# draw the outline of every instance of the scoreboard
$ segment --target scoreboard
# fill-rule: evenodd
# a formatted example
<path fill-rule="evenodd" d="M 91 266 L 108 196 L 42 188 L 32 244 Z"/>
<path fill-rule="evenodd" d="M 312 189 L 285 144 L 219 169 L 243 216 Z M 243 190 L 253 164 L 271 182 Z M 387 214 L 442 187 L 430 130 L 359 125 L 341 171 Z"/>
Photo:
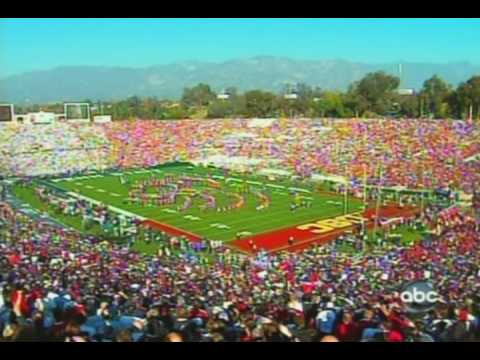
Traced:
<path fill-rule="evenodd" d="M 14 117 L 14 108 L 12 104 L 0 104 L 0 122 L 4 122 L 13 121 Z"/>
<path fill-rule="evenodd" d="M 64 111 L 66 120 L 69 121 L 90 122 L 90 105 L 87 103 L 64 103 Z"/>

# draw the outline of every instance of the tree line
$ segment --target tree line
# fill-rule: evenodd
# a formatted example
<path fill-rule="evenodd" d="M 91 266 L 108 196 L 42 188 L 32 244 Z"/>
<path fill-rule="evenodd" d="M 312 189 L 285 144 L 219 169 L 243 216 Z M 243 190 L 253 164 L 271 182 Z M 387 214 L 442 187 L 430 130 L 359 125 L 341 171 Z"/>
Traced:
<path fill-rule="evenodd" d="M 448 118 L 464 119 L 470 116 L 477 120 L 480 116 L 480 76 L 475 76 L 460 84 L 455 88 L 440 77 L 435 75 L 426 80 L 419 91 L 405 94 L 399 91 L 400 79 L 381 71 L 367 74 L 361 79 L 351 84 L 346 91 L 325 90 L 302 83 L 291 86 L 286 86 L 278 93 L 261 90 L 251 90 L 242 93 L 233 87 L 226 89 L 219 97 L 208 84 L 202 83 L 184 90 L 181 99 L 177 101 L 152 97 L 144 98 L 133 96 L 123 100 L 106 102 L 87 100 L 91 105 L 93 114 L 112 115 L 113 119 L 141 118 L 146 119 L 222 118 L 241 117 L 322 117 L 345 118 L 351 117 Z M 45 111 L 63 112 L 63 104 L 36 105 L 21 108 L 16 112 Z"/>

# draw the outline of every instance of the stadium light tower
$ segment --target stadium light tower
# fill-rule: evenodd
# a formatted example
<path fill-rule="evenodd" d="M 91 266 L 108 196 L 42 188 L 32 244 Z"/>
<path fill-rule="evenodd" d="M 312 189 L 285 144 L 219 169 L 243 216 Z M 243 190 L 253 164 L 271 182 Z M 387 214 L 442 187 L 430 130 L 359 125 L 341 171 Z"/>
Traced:
<path fill-rule="evenodd" d="M 403 84 L 403 68 L 401 63 L 399 64 L 398 65 L 399 81 L 399 87 L 401 88 Z"/>
<path fill-rule="evenodd" d="M 399 63 L 398 66 L 398 72 L 399 84 L 398 89 L 397 91 L 399 95 L 414 95 L 415 92 L 414 89 L 405 87 L 404 74 L 403 64 Z"/>
<path fill-rule="evenodd" d="M 471 104 L 470 103 L 469 110 L 468 120 L 467 120 L 469 124 L 472 124 L 473 122 L 473 105 Z"/>
<path fill-rule="evenodd" d="M 376 242 L 377 240 L 377 233 L 379 225 L 380 225 L 379 220 L 380 211 L 381 205 L 381 195 L 382 189 L 381 187 L 383 183 L 382 178 L 383 180 L 383 169 L 382 164 L 379 164 L 379 175 L 377 187 L 377 192 L 376 196 L 377 196 L 375 209 L 374 234 L 374 238 Z"/>
<path fill-rule="evenodd" d="M 297 91 L 292 84 L 287 82 L 286 84 L 287 86 L 287 91 L 284 95 L 284 99 L 292 103 L 299 98 L 298 97 Z M 290 117 L 292 120 L 293 116 L 293 108 L 291 108 L 290 111 Z"/>
<path fill-rule="evenodd" d="M 221 90 L 223 91 L 218 94 L 217 95 L 217 99 L 222 100 L 228 100 L 230 98 L 230 94 L 225 90 Z"/>
<path fill-rule="evenodd" d="M 344 188 L 344 215 L 347 215 L 348 213 L 348 196 L 350 177 L 350 175 L 347 171 L 346 173 L 346 180 Z M 347 164 L 345 168 L 347 169 Z"/>

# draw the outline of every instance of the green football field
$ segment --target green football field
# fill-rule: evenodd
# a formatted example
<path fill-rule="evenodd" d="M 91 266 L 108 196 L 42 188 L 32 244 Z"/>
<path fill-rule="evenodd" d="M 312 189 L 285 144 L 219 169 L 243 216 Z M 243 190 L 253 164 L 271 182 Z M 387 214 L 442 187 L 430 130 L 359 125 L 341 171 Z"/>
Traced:
<path fill-rule="evenodd" d="M 257 234 L 344 214 L 343 196 L 321 192 L 318 186 L 309 184 L 276 178 L 274 180 L 258 176 L 246 176 L 230 173 L 225 180 L 223 170 L 185 165 L 151 169 L 135 170 L 103 175 L 84 176 L 49 180 L 51 184 L 65 191 L 73 192 L 143 217 L 171 225 L 198 235 L 218 240 L 229 241 L 235 239 L 238 233 Z M 188 195 L 180 195 L 176 203 L 168 206 L 146 205 L 128 202 L 129 190 L 139 181 L 149 178 L 163 178 L 170 175 L 177 179 L 185 176 L 206 179 L 210 177 L 218 181 L 220 188 L 214 189 L 209 186 L 206 181 L 193 185 L 192 189 L 200 193 L 208 191 L 215 197 L 218 208 L 224 208 L 234 203 L 239 196 L 243 196 L 245 202 L 242 208 L 222 212 L 212 209 L 202 209 L 206 201 L 200 196 L 193 197 L 191 207 L 186 210 L 181 209 Z M 359 211 L 363 206 L 361 200 L 349 197 L 347 213 Z M 301 207 L 291 212 L 290 205 L 301 196 L 303 200 L 311 203 L 311 207 Z M 271 200 L 270 205 L 261 211 L 256 209 L 261 203 L 258 192 L 267 195 Z M 157 190 L 152 187 L 146 190 L 153 195 Z M 245 183 L 247 182 L 249 190 L 243 194 Z M 126 185 L 121 183 L 121 176 L 128 181 Z"/>

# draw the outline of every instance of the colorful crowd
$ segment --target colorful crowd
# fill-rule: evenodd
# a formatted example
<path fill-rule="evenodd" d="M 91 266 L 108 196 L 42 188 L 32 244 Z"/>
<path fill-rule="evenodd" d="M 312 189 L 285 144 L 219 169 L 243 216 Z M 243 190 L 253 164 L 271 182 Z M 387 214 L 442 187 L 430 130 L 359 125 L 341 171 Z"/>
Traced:
<path fill-rule="evenodd" d="M 449 211 L 436 218 L 439 235 L 407 248 L 392 243 L 368 253 L 359 252 L 355 256 L 341 252 L 336 241 L 327 246 L 315 247 L 295 253 L 268 254 L 260 251 L 254 258 L 231 253 L 227 248 L 181 250 L 178 241 L 163 235 L 165 245 L 156 256 L 140 254 L 120 244 L 111 243 L 34 221 L 3 203 L 0 209 L 0 336 L 2 341 L 64 341 L 69 342 L 182 341 L 221 342 L 226 341 L 249 342 L 345 341 L 404 342 L 479 341 L 480 337 L 480 250 L 480 239 L 472 216 L 461 211 Z M 399 298 L 399 288 L 412 280 L 428 280 L 440 296 L 435 308 L 419 315 L 411 314 Z M 422 221 L 427 225 L 436 209 L 430 208 Z M 202 261 L 208 255 L 212 261 Z"/>
<path fill-rule="evenodd" d="M 471 194 L 479 180 L 480 164 L 478 157 L 480 150 L 480 135 L 478 125 L 468 124 L 462 121 L 438 120 L 382 120 L 350 119 L 346 120 L 316 119 L 281 119 L 270 122 L 265 126 L 253 120 L 244 119 L 196 121 L 192 120 L 170 121 L 121 121 L 105 124 L 80 125 L 63 123 L 41 126 L 9 124 L 3 124 L 0 133 L 0 172 L 5 175 L 25 176 L 74 172 L 91 169 L 146 167 L 179 160 L 203 160 L 222 155 L 231 158 L 258 159 L 253 168 L 273 166 L 294 171 L 301 176 L 309 176 L 315 173 L 343 176 L 362 182 L 366 178 L 369 183 L 376 184 L 380 178 L 386 186 L 403 186 L 416 189 L 452 187 Z"/>
<path fill-rule="evenodd" d="M 261 250 L 254 256 L 247 257 L 214 242 L 193 243 L 164 233 L 140 230 L 140 223 L 127 224 L 142 233 L 143 241 L 158 241 L 158 254 L 150 255 L 134 251 L 135 236 L 123 243 L 109 241 L 37 220 L 6 202 L 0 202 L 0 341 L 121 342 L 295 342 L 308 341 L 419 342 L 480 341 L 480 269 L 479 194 L 473 200 L 475 212 L 456 207 L 441 210 L 428 203 L 414 225 L 432 229 L 431 234 L 409 246 L 386 238 L 374 249 L 364 247 L 365 233 L 352 234 L 356 252 L 346 252 L 339 241 L 294 252 L 267 253 Z M 435 120 L 344 120 L 280 119 L 263 126 L 260 121 L 236 120 L 128 121 L 92 125 L 62 124 L 39 126 L 3 124 L 0 129 L 0 174 L 4 176 L 32 176 L 72 173 L 94 169 L 144 167 L 180 160 L 207 159 L 213 155 L 259 159 L 256 167 L 276 166 L 294 171 L 302 177 L 317 173 L 350 177 L 357 183 L 364 181 L 385 186 L 404 186 L 413 189 L 456 189 L 471 194 L 479 185 L 480 163 L 476 157 L 480 153 L 479 128 L 460 121 Z M 72 202 L 40 189 L 37 196 L 56 206 L 60 213 L 83 215 L 86 228 L 94 220 L 105 226 L 121 229 L 105 208 L 78 201 Z M 402 300 L 400 292 L 406 284 L 418 280 L 429 282 L 439 296 L 432 309 L 414 314 Z"/>

